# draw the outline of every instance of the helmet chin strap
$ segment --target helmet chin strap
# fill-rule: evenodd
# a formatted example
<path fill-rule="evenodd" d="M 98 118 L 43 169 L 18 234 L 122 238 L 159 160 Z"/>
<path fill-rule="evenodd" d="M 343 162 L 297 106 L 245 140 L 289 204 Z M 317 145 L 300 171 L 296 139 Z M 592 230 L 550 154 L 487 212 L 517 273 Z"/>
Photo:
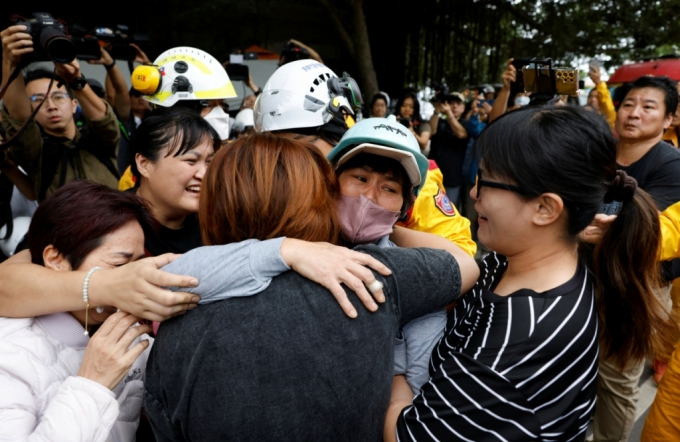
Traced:
<path fill-rule="evenodd" d="M 322 138 L 330 144 L 335 146 L 349 128 L 347 123 L 345 120 L 344 115 L 339 115 L 334 112 L 333 117 L 330 121 L 319 128 L 319 132 Z M 331 139 L 336 141 L 330 141 Z"/>

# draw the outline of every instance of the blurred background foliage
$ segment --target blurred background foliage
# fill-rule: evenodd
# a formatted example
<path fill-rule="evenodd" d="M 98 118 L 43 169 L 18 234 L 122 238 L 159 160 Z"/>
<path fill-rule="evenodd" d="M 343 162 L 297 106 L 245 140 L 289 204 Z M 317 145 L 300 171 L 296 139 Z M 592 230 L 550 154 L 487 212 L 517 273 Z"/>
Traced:
<path fill-rule="evenodd" d="M 368 96 L 377 88 L 397 92 L 406 85 L 421 86 L 432 80 L 445 80 L 453 89 L 473 84 L 498 82 L 506 60 L 510 57 L 548 56 L 562 65 L 575 65 L 596 55 L 607 68 L 627 61 L 678 53 L 680 0 L 557 0 L 553 1 L 521 0 L 341 0 L 330 1 L 318 0 L 240 0 L 148 0 L 144 2 L 125 0 L 97 3 L 97 13 L 91 3 L 31 0 L 10 6 L 9 2 L 2 2 L 0 15 L 7 18 L 13 13 L 27 16 L 36 11 L 47 11 L 71 24 L 76 23 L 86 27 L 128 25 L 133 32 L 149 34 L 150 40 L 143 48 L 152 60 L 165 49 L 180 45 L 197 46 L 224 61 L 232 50 L 256 44 L 278 53 L 287 39 L 294 38 L 315 48 L 331 68 L 337 71 L 347 71 L 359 78 Z M 367 44 L 369 52 L 358 49 Z M 367 52 L 373 63 L 366 63 Z M 365 20 L 364 31 L 359 24 Z"/>

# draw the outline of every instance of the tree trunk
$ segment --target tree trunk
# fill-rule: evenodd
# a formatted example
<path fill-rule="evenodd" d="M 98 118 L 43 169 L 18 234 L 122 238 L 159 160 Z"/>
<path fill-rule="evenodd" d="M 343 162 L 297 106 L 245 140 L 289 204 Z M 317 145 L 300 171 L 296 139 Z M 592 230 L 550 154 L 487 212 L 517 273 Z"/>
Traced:
<path fill-rule="evenodd" d="M 379 91 L 377 79 L 372 57 L 368 32 L 365 16 L 363 10 L 363 0 L 353 0 L 349 2 L 350 9 L 350 21 L 351 27 L 347 28 L 341 13 L 331 1 L 327 0 L 322 0 L 321 2 L 327 10 L 347 50 L 353 58 L 358 69 L 358 78 L 362 93 L 365 102 L 369 102 L 372 97 Z"/>
<path fill-rule="evenodd" d="M 363 10 L 363 0 L 355 0 L 352 10 L 352 18 L 355 40 L 355 58 L 359 71 L 364 99 L 367 103 L 379 91 L 376 73 L 374 67 L 371 51 L 368 30 L 365 17 Z"/>

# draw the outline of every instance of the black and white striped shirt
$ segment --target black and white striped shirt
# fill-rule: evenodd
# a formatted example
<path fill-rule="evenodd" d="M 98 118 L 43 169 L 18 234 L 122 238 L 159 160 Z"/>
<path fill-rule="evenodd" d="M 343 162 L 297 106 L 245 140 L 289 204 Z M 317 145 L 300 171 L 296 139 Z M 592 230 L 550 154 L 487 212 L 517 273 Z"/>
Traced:
<path fill-rule="evenodd" d="M 530 440 L 559 441 L 584 440 L 589 419 L 594 410 L 595 401 L 598 353 L 598 328 L 592 275 L 581 264 L 572 280 L 556 288 L 540 294 L 525 288 L 504 297 L 492 293 L 507 266 L 505 257 L 492 253 L 483 261 L 480 278 L 472 291 L 465 295 L 450 314 L 444 336 L 434 348 L 430 363 L 430 381 L 422 387 L 422 393 L 415 398 L 412 406 L 404 409 L 397 425 L 397 433 L 399 441 L 526 441 Z"/>

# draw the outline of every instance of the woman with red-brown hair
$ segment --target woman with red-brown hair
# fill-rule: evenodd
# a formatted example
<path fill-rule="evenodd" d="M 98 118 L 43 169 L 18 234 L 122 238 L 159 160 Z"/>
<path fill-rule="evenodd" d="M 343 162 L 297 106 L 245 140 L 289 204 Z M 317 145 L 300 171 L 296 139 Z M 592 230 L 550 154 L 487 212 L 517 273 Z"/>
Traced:
<path fill-rule="evenodd" d="M 384 285 L 386 303 L 373 314 L 363 314 L 350 321 L 323 287 L 295 272 L 287 272 L 273 279 L 268 287 L 257 296 L 229 299 L 202 306 L 162 325 L 148 363 L 145 406 L 156 435 L 169 440 L 294 440 L 379 440 L 392 385 L 394 337 L 399 327 L 412 319 L 449 304 L 460 295 L 462 285 L 471 286 L 474 278 L 461 274 L 456 260 L 447 252 L 429 249 L 380 249 L 374 246 L 363 246 L 358 249 L 380 260 L 393 271 L 389 278 L 375 273 L 374 280 Z M 212 246 L 236 241 L 263 240 L 284 236 L 291 239 L 337 243 L 341 231 L 336 212 L 337 183 L 330 165 L 313 146 L 270 134 L 256 134 L 228 145 L 216 154 L 204 179 L 199 214 L 204 243 Z M 178 258 L 171 267 L 178 271 L 201 264 L 201 249 L 197 249 Z"/>

